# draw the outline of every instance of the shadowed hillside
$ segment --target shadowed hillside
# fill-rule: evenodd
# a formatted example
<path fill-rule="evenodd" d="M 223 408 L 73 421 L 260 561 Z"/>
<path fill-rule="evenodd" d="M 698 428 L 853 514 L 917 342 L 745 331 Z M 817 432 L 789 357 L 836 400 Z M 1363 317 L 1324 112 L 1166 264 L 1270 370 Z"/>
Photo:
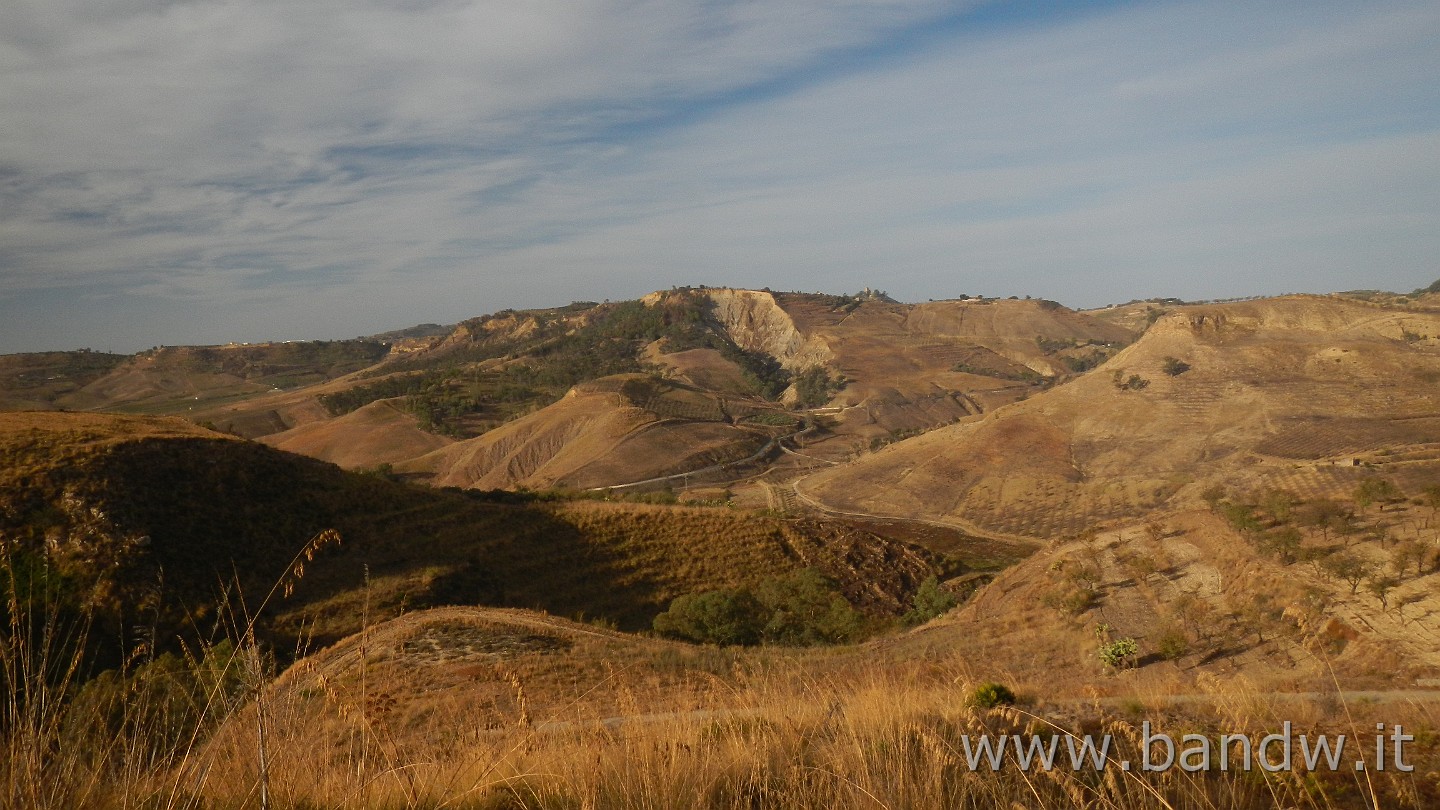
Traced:
<path fill-rule="evenodd" d="M 73 414 L 0 414 L 0 533 L 18 554 L 53 567 L 73 594 L 90 593 L 113 633 L 132 623 L 157 625 L 162 638 L 193 625 L 213 623 L 218 590 L 237 581 L 252 609 L 289 573 L 295 593 L 269 603 L 263 618 L 278 638 L 309 634 L 322 641 L 354 632 L 362 618 L 390 615 L 403 609 L 446 604 L 513 605 L 604 618 L 628 628 L 645 627 L 674 597 L 699 590 L 732 586 L 804 567 L 817 567 L 873 612 L 897 614 L 930 565 L 905 547 L 865 533 L 710 508 L 544 501 L 518 496 L 495 498 L 400 484 L 200 429 L 180 420 Z M 321 549 L 297 579 L 290 563 L 309 540 L 326 529 L 337 529 L 343 542 Z"/>

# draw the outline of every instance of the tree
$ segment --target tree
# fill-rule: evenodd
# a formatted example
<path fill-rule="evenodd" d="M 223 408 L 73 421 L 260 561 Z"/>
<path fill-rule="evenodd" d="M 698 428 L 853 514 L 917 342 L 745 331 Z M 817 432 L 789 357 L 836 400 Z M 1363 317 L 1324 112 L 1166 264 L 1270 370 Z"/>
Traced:
<path fill-rule="evenodd" d="M 1171 601 L 1170 612 L 1182 625 L 1187 632 L 1203 642 L 1208 643 L 1215 623 L 1211 619 L 1212 609 L 1211 604 L 1194 592 L 1185 591 Z"/>
<path fill-rule="evenodd" d="M 662 635 L 681 638 L 700 643 L 709 643 L 723 646 L 755 644 L 759 641 L 764 622 L 762 605 L 747 588 L 731 590 L 720 590 L 681 596 L 672 601 L 669 610 L 655 617 L 652 624 L 655 630 Z"/>
<path fill-rule="evenodd" d="M 1352 514 L 1336 501 L 1329 499 L 1317 499 L 1306 504 L 1298 509 L 1297 516 L 1301 524 L 1320 529 L 1325 540 L 1329 543 L 1331 531 L 1347 529 Z"/>
<path fill-rule="evenodd" d="M 1348 550 L 1343 550 L 1325 557 L 1319 564 L 1322 571 L 1345 582 L 1350 585 L 1352 595 L 1356 593 L 1360 584 L 1374 569 L 1373 564 L 1360 558 Z"/>
<path fill-rule="evenodd" d="M 1418 541 L 1409 540 L 1398 544 L 1392 552 L 1391 566 L 1397 576 L 1403 577 L 1407 568 L 1413 564 L 1416 569 L 1416 576 L 1422 575 L 1426 549 Z"/>
<path fill-rule="evenodd" d="M 1389 480 L 1376 476 L 1372 476 L 1364 479 L 1358 484 L 1353 496 L 1356 503 L 1362 511 L 1378 501 L 1382 506 L 1386 503 L 1404 497 L 1399 489 Z"/>
<path fill-rule="evenodd" d="M 1440 484 L 1433 484 L 1428 486 L 1423 490 L 1421 498 L 1422 502 L 1431 509 L 1431 521 L 1438 514 L 1440 514 Z M 1429 522 L 1426 523 L 1428 528 Z"/>
<path fill-rule="evenodd" d="M 1282 523 L 1289 521 L 1292 516 L 1293 510 L 1299 500 L 1294 494 L 1286 490 L 1278 488 L 1271 488 L 1266 491 L 1262 497 L 1262 504 L 1275 520 Z"/>
<path fill-rule="evenodd" d="M 1259 521 L 1254 514 L 1253 508 L 1247 505 L 1230 503 L 1226 502 L 1220 505 L 1221 514 L 1235 530 L 1245 534 L 1259 532 L 1262 527 Z"/>
<path fill-rule="evenodd" d="M 947 612 L 958 604 L 958 599 L 940 583 L 937 577 L 932 575 L 922 582 L 914 595 L 912 608 L 903 615 L 902 622 L 909 626 L 922 624 Z"/>
<path fill-rule="evenodd" d="M 759 586 L 756 595 L 768 616 L 762 628 L 763 639 L 767 642 L 790 645 L 806 645 L 820 643 L 837 643 L 847 641 L 858 635 L 863 625 L 863 618 L 835 588 L 835 584 L 814 568 L 807 568 L 786 577 L 768 579 Z"/>
<path fill-rule="evenodd" d="M 1302 538 L 1298 529 L 1286 526 L 1273 530 L 1262 536 L 1259 545 L 1261 550 L 1276 557 L 1283 565 L 1290 565 L 1295 561 L 1300 551 Z"/>
<path fill-rule="evenodd" d="M 1158 570 L 1158 566 L 1153 555 L 1140 552 L 1134 552 L 1124 556 L 1120 561 L 1122 568 L 1130 575 L 1137 585 L 1147 581 L 1149 577 Z"/>
<path fill-rule="evenodd" d="M 1232 605 L 1244 624 L 1256 633 L 1258 643 L 1265 643 L 1264 634 L 1267 629 L 1274 624 L 1281 614 L 1272 596 L 1265 593 L 1257 593 L 1246 599 L 1237 606 Z"/>
<path fill-rule="evenodd" d="M 1387 575 L 1377 574 L 1367 579 L 1366 584 L 1367 591 L 1371 593 L 1380 603 L 1383 610 L 1388 610 L 1388 594 L 1398 583 L 1394 578 Z"/>

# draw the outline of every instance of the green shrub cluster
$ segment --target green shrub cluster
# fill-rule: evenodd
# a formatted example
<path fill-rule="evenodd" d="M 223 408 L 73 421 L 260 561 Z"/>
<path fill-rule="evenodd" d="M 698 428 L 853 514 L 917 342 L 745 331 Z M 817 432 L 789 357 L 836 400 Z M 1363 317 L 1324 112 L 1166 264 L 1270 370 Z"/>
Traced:
<path fill-rule="evenodd" d="M 822 366 L 814 366 L 794 376 L 798 404 L 802 407 L 811 408 L 824 406 L 843 386 L 843 381 L 831 377 L 828 371 Z"/>
<path fill-rule="evenodd" d="M 951 367 L 951 371 L 1020 382 L 1033 383 L 1039 383 L 1044 381 L 1044 377 L 1031 369 L 1022 366 L 1015 370 L 1005 369 L 997 369 L 978 366 L 969 362 L 961 361 Z"/>
<path fill-rule="evenodd" d="M 1002 684 L 992 682 L 988 682 L 980 685 L 973 690 L 970 697 L 970 704 L 978 708 L 993 708 L 1003 705 L 1013 705 L 1016 701 L 1016 697 L 1012 690 Z"/>
<path fill-rule="evenodd" d="M 947 612 L 956 606 L 959 601 L 955 595 L 943 587 L 936 576 L 931 576 L 922 582 L 913 599 L 913 607 L 902 616 L 902 623 L 908 626 L 913 626 L 925 623 Z"/>
<path fill-rule="evenodd" d="M 101 740 L 113 745 L 123 739 L 125 754 L 165 762 L 183 753 L 215 728 L 248 697 L 247 666 L 230 641 L 225 639 L 196 655 L 164 653 L 128 671 L 107 670 L 82 685 L 66 715 L 67 724 L 61 740 L 81 742 Z"/>
<path fill-rule="evenodd" d="M 1110 641 L 1103 641 L 1098 650 L 1098 657 L 1107 668 L 1118 669 L 1133 665 L 1134 660 L 1138 653 L 1138 643 L 1132 638 L 1121 638 Z"/>
<path fill-rule="evenodd" d="M 672 601 L 669 609 L 654 619 L 653 628 L 662 635 L 700 643 L 725 645 L 750 645 L 762 643 L 796 646 L 846 642 L 856 638 L 863 628 L 863 617 L 836 589 L 834 583 L 815 569 L 805 569 L 785 577 L 767 579 L 757 586 L 718 590 L 682 596 Z"/>
<path fill-rule="evenodd" d="M 1150 381 L 1137 374 L 1130 374 L 1127 379 L 1124 369 L 1115 369 L 1112 373 L 1112 383 L 1116 389 L 1123 390 L 1133 390 L 1137 391 L 1148 387 Z"/>

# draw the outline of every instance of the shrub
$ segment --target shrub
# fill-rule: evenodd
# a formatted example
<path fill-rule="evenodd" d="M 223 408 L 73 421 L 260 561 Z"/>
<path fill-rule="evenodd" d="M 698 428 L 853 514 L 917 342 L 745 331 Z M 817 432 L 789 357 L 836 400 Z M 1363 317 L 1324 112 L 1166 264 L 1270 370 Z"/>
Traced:
<path fill-rule="evenodd" d="M 1099 652 L 1100 662 L 1108 669 L 1124 669 L 1135 664 L 1135 657 L 1140 651 L 1139 643 L 1136 643 L 1135 638 L 1118 638 L 1112 641 L 1102 641 Z"/>
<path fill-rule="evenodd" d="M 1189 640 L 1184 631 L 1176 627 L 1165 628 L 1157 640 L 1157 651 L 1164 660 L 1172 661 L 1184 657 L 1189 651 Z"/>
<path fill-rule="evenodd" d="M 1078 616 L 1091 608 L 1096 600 L 1096 593 L 1092 588 L 1078 586 L 1070 589 L 1053 591 L 1046 594 L 1042 599 L 1042 604 L 1055 609 L 1065 615 Z"/>
<path fill-rule="evenodd" d="M 677 597 L 666 612 L 655 617 L 651 625 L 659 634 L 701 643 L 725 645 L 748 645 L 762 642 L 795 646 L 845 642 L 859 636 L 865 620 L 836 589 L 833 582 L 814 569 L 805 569 L 786 577 L 766 579 L 754 589 L 721 590 Z"/>
<path fill-rule="evenodd" d="M 834 583 L 817 570 L 808 568 L 786 577 L 767 579 L 757 588 L 757 596 L 768 616 L 762 631 L 763 641 L 786 645 L 810 645 L 820 643 L 838 643 L 850 640 L 859 634 L 863 621 L 862 617 L 836 589 Z"/>
<path fill-rule="evenodd" d="M 1016 697 L 1010 688 L 998 683 L 988 682 L 982 684 L 974 689 L 970 697 L 970 704 L 979 708 L 993 708 L 1000 705 L 1011 705 L 1015 703 Z"/>
<path fill-rule="evenodd" d="M 1116 389 L 1123 390 L 1139 390 L 1143 389 L 1149 385 L 1149 381 L 1137 374 L 1130 374 L 1127 379 L 1125 375 L 1125 369 L 1115 369 L 1112 373 L 1112 383 Z"/>
<path fill-rule="evenodd" d="M 1192 368 L 1189 364 L 1177 358 L 1167 356 L 1163 361 L 1162 369 L 1164 373 L 1172 377 L 1181 375 Z"/>
<path fill-rule="evenodd" d="M 1062 357 L 1061 361 L 1071 372 L 1080 373 L 1096 368 L 1109 358 L 1104 352 L 1093 351 L 1085 355 L 1077 357 Z"/>
<path fill-rule="evenodd" d="M 1221 501 L 1225 499 L 1227 492 L 1224 486 L 1220 484 L 1213 484 L 1205 489 L 1201 494 L 1201 497 L 1209 506 L 1213 510 L 1217 509 Z"/>
<path fill-rule="evenodd" d="M 722 645 L 745 645 L 758 643 L 764 622 L 760 603 L 749 590 L 720 590 L 681 596 L 672 601 L 669 610 L 655 617 L 653 627 L 660 634 L 696 642 Z"/>
<path fill-rule="evenodd" d="M 827 370 L 821 366 L 814 366 L 794 376 L 794 381 L 798 405 L 808 408 L 821 407 L 842 387 L 832 380 Z"/>
<path fill-rule="evenodd" d="M 902 622 L 909 627 L 925 623 L 947 612 L 958 604 L 958 599 L 948 590 L 943 587 L 936 576 L 929 576 L 920 586 L 914 595 L 912 608 L 903 615 Z"/>

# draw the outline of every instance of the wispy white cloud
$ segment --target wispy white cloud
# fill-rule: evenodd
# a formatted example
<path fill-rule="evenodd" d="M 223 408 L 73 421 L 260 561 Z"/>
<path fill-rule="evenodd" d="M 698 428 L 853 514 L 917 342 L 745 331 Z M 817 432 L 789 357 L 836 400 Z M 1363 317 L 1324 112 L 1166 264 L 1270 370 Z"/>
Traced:
<path fill-rule="evenodd" d="M 1429 283 L 1440 235 L 1440 64 L 1433 56 L 1440 14 L 1431 4 L 1267 4 L 1242 10 L 1219 1 L 1122 6 L 1064 17 L 1033 16 L 933 2 L 533 2 L 134 2 L 95 10 L 77 2 L 20 2 L 0 11 L 0 303 L 0 350 L 81 343 L 132 348 L 162 342 L 340 335 L 521 305 L 623 296 L 684 282 L 836 289 L 875 285 L 915 298 L 970 292 L 1033 293 L 1084 305 L 1150 294 L 1206 295 Z"/>

